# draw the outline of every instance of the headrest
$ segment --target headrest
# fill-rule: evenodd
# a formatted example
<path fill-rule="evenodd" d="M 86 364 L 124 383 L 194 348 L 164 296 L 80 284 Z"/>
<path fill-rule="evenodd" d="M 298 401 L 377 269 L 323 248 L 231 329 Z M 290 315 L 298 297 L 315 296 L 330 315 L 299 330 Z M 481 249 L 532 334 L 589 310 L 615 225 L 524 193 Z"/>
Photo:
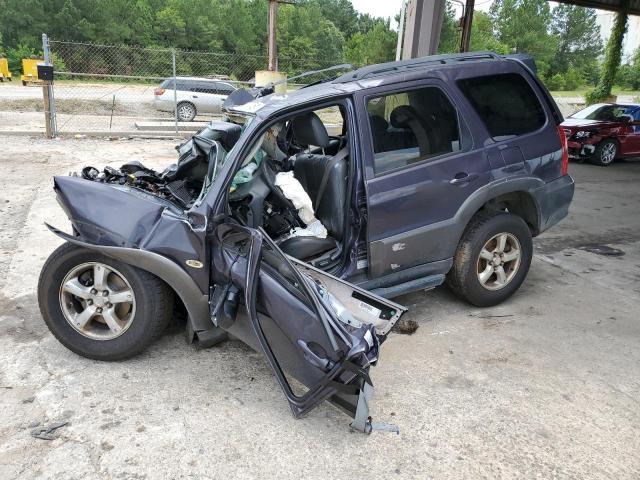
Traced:
<path fill-rule="evenodd" d="M 398 128 L 407 128 L 409 121 L 417 119 L 418 117 L 417 111 L 413 108 L 406 105 L 402 105 L 395 108 L 391 113 L 390 118 L 390 122 L 393 127 Z"/>
<path fill-rule="evenodd" d="M 369 117 L 372 132 L 382 132 L 387 131 L 388 127 L 388 122 L 382 117 L 377 115 L 373 115 Z"/>
<path fill-rule="evenodd" d="M 329 135 L 324 125 L 318 116 L 315 113 L 311 112 L 295 117 L 292 122 L 293 133 L 297 144 L 304 146 L 317 146 L 323 148 L 329 147 L 330 142 Z"/>

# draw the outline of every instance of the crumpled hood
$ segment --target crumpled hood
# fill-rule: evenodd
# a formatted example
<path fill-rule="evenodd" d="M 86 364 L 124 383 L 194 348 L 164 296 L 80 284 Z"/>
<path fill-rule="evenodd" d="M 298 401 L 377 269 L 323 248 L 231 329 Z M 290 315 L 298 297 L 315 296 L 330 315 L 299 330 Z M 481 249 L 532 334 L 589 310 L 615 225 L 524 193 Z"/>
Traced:
<path fill-rule="evenodd" d="M 100 183 L 72 176 L 54 176 L 54 186 L 59 202 L 76 230 L 82 238 L 91 243 L 105 245 L 135 248 L 146 238 L 160 218 L 168 203 L 156 197 L 131 188 Z"/>

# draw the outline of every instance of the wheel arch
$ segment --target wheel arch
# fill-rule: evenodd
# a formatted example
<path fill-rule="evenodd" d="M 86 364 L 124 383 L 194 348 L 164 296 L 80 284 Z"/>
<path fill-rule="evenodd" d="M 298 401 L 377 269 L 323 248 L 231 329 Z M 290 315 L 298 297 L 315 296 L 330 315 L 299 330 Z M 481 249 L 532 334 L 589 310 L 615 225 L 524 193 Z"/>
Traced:
<path fill-rule="evenodd" d="M 208 295 L 202 295 L 194 280 L 182 269 L 172 261 L 156 253 L 136 248 L 98 245 L 87 242 L 78 237 L 67 234 L 45 223 L 48 229 L 64 240 L 79 246 L 93 250 L 132 266 L 148 272 L 161 279 L 180 299 L 188 313 L 187 328 L 188 340 L 193 341 L 197 336 L 200 341 L 205 340 L 208 347 L 226 339 L 226 333 L 212 324 L 209 317 Z"/>
<path fill-rule="evenodd" d="M 541 217 L 540 208 L 534 194 L 535 190 L 546 185 L 542 179 L 533 177 L 524 177 L 493 182 L 475 192 L 466 200 L 457 213 L 457 222 L 460 226 L 458 242 L 476 214 L 482 211 L 492 210 L 497 211 L 508 211 L 520 217 L 526 222 L 534 236 L 540 233 Z"/>
<path fill-rule="evenodd" d="M 529 192 L 520 190 L 507 193 L 501 194 L 487 201 L 478 211 L 506 211 L 516 215 L 523 219 L 531 231 L 533 237 L 540 233 L 540 210 L 534 198 Z"/>

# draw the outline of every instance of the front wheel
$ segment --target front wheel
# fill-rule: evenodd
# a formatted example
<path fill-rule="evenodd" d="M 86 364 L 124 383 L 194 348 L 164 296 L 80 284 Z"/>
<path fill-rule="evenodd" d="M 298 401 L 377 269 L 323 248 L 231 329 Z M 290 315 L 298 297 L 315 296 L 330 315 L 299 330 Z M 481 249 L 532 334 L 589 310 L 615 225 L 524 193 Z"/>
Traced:
<path fill-rule="evenodd" d="M 61 343 L 77 354 L 97 360 L 122 360 L 138 354 L 150 345 L 163 331 L 171 317 L 173 302 L 173 293 L 164 282 L 147 272 L 107 257 L 95 251 L 66 243 L 53 252 L 43 267 L 38 284 L 38 299 L 41 313 L 48 328 Z"/>
<path fill-rule="evenodd" d="M 452 267 L 447 277 L 447 283 L 454 293 L 475 306 L 484 307 L 496 305 L 509 297 L 520 287 L 526 276 L 530 266 L 533 249 L 530 229 L 520 217 L 506 212 L 478 213 L 468 225 L 458 246 Z"/>
<path fill-rule="evenodd" d="M 616 158 L 618 146 L 614 140 L 610 139 L 606 139 L 598 144 L 591 158 L 591 163 L 601 166 L 608 166 L 612 164 Z"/>

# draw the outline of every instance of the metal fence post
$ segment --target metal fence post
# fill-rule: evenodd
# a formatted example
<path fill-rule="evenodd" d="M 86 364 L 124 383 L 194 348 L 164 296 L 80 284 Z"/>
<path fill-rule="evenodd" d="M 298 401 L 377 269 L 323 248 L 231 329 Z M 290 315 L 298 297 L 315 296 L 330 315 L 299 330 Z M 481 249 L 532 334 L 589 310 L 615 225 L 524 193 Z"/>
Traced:
<path fill-rule="evenodd" d="M 43 95 L 45 115 L 45 130 L 47 138 L 52 138 L 57 136 L 56 107 L 52 81 L 45 81 L 43 87 Z M 42 40 L 44 60 L 45 64 L 52 65 L 49 40 L 47 35 L 43 33 L 42 36 Z"/>
<path fill-rule="evenodd" d="M 176 136 L 178 133 L 178 120 L 177 97 L 177 92 L 176 69 L 176 56 L 175 49 L 172 49 L 172 62 L 173 80 L 174 102 L 174 118 L 175 130 Z"/>

